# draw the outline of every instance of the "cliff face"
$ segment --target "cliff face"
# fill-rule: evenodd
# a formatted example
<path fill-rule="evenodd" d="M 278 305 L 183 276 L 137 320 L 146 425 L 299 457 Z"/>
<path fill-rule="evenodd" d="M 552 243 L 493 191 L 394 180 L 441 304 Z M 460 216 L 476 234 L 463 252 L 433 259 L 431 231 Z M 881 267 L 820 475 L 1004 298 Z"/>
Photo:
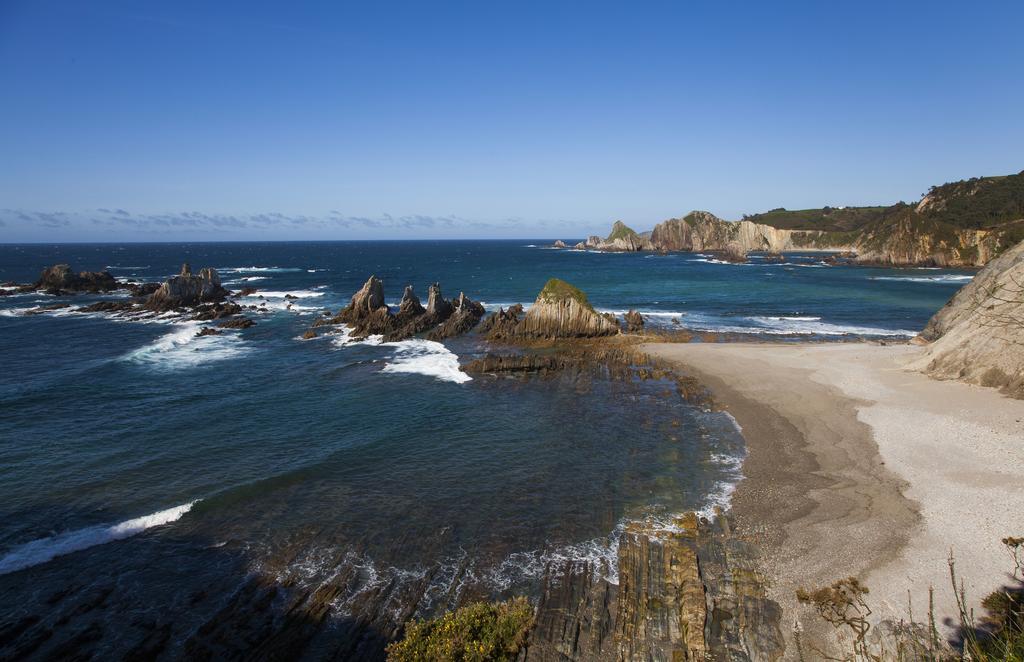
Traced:
<path fill-rule="evenodd" d="M 1024 242 L 1021 242 L 990 262 L 933 317 L 921 334 L 921 338 L 931 342 L 924 355 L 911 366 L 939 379 L 959 379 L 980 385 L 997 387 L 1012 397 L 1024 398 Z"/>
<path fill-rule="evenodd" d="M 548 281 L 523 319 L 514 328 L 511 335 L 523 337 L 544 338 L 588 337 L 613 335 L 619 333 L 619 327 L 614 318 L 610 319 L 598 313 L 589 303 L 585 294 L 574 286 L 553 277 Z"/>
<path fill-rule="evenodd" d="M 681 218 L 670 219 L 656 225 L 648 237 L 616 221 L 608 238 L 590 237 L 583 246 L 591 249 L 613 251 L 764 251 L 774 253 L 799 250 L 829 250 L 855 253 L 857 262 L 899 265 L 928 265 L 948 267 L 982 267 L 1007 248 L 1024 239 L 1024 173 L 1009 176 L 978 178 L 935 187 L 916 205 L 898 204 L 887 207 L 831 208 L 789 211 L 781 208 L 733 222 L 721 219 L 706 211 L 694 211 Z"/>

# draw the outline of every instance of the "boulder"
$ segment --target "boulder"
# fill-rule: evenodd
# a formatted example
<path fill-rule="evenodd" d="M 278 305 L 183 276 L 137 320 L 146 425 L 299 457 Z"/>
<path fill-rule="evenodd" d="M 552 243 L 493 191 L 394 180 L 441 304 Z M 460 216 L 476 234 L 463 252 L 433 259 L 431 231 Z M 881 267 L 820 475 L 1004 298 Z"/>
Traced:
<path fill-rule="evenodd" d="M 230 293 L 223 288 L 216 270 L 212 268 L 205 268 L 199 271 L 199 275 L 193 275 L 187 262 L 178 275 L 171 278 L 166 281 L 150 295 L 146 302 L 146 307 L 151 310 L 166 311 L 181 308 L 190 308 L 203 303 L 210 303 L 223 301 Z"/>
<path fill-rule="evenodd" d="M 561 240 L 557 240 L 551 245 L 555 248 L 566 248 L 566 244 Z"/>
<path fill-rule="evenodd" d="M 1024 242 L 1020 242 L 990 262 L 939 311 L 933 316 L 918 338 L 929 343 L 922 356 L 914 361 L 910 366 L 938 379 L 958 379 L 979 385 L 996 387 L 1012 397 L 1024 399 L 1024 268 Z"/>
<path fill-rule="evenodd" d="M 220 335 L 223 333 L 220 329 L 211 327 L 203 327 L 196 335 L 196 337 L 200 337 Z"/>
<path fill-rule="evenodd" d="M 56 295 L 68 293 L 87 292 L 106 292 L 119 289 L 123 286 L 107 271 L 74 273 L 68 264 L 58 264 L 44 269 L 39 279 L 35 284 L 35 288 Z"/>
<path fill-rule="evenodd" d="M 617 321 L 612 321 L 595 311 L 582 291 L 568 283 L 553 277 L 547 282 L 523 320 L 516 325 L 512 335 L 519 337 L 538 338 L 593 337 L 613 335 L 619 333 L 619 327 Z"/>
<path fill-rule="evenodd" d="M 318 336 L 316 332 L 310 329 L 305 332 L 302 337 L 303 340 L 308 340 L 317 338 Z"/>

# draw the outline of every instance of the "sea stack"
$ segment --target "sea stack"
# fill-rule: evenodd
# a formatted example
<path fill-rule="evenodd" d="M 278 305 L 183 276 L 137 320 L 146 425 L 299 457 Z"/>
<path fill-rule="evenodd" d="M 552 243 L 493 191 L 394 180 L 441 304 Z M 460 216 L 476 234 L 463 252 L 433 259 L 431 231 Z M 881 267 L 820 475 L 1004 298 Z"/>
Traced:
<path fill-rule="evenodd" d="M 145 306 L 150 309 L 164 311 L 179 308 L 193 307 L 203 303 L 219 302 L 224 300 L 230 293 L 222 286 L 217 271 L 212 268 L 205 268 L 200 271 L 198 276 L 192 274 L 189 266 L 186 262 L 178 275 L 171 278 L 166 281 L 150 295 Z"/>
<path fill-rule="evenodd" d="M 552 277 L 545 285 L 524 318 L 515 328 L 512 335 L 520 337 L 535 338 L 562 338 L 607 336 L 619 333 L 619 327 L 617 323 L 598 313 L 591 305 L 583 292 L 565 281 Z"/>
<path fill-rule="evenodd" d="M 990 262 L 937 313 L 933 316 L 918 338 L 930 343 L 921 358 L 914 362 L 913 367 L 939 379 L 958 379 L 979 385 L 996 387 L 1012 397 L 1024 399 L 1024 304 L 1024 242 L 1020 242 Z"/>

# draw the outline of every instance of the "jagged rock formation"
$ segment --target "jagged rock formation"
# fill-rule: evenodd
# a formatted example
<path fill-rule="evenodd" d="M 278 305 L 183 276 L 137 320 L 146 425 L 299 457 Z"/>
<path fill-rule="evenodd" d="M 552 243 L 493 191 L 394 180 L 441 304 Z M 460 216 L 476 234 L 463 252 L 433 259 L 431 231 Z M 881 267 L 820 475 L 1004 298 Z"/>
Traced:
<path fill-rule="evenodd" d="M 516 325 L 512 335 L 519 337 L 540 338 L 592 337 L 613 335 L 619 332 L 619 326 L 614 317 L 610 320 L 596 311 L 590 304 L 585 294 L 577 288 L 557 278 L 552 278 L 546 284 L 522 321 Z"/>
<path fill-rule="evenodd" d="M 999 388 L 1012 397 L 1024 398 L 1024 240 L 989 263 L 936 314 L 921 333 L 920 338 L 930 342 L 921 358 L 911 366 L 939 379 L 959 379 L 972 383 Z"/>
<path fill-rule="evenodd" d="M 747 217 L 737 222 L 725 221 L 705 211 L 698 211 L 657 224 L 648 237 L 617 222 L 608 238 L 590 237 L 585 244 L 587 248 L 610 251 L 723 251 L 733 242 L 744 252 L 761 251 L 780 253 L 784 251 L 819 250 L 851 252 L 856 262 L 900 265 L 983 266 L 1000 253 L 1024 238 L 1024 176 L 1024 172 L 1015 175 L 978 178 L 935 187 L 916 205 L 901 203 L 887 207 L 831 208 L 790 211 L 782 208 Z"/>
<path fill-rule="evenodd" d="M 432 330 L 427 336 L 428 340 L 439 341 L 465 333 L 472 329 L 479 323 L 485 312 L 482 305 L 469 299 L 461 292 L 453 307 L 453 311 L 446 321 Z"/>
<path fill-rule="evenodd" d="M 624 320 L 626 324 L 626 331 L 629 333 L 638 333 L 642 332 L 645 324 L 643 316 L 638 312 L 632 309 L 630 309 L 624 316 Z"/>
<path fill-rule="evenodd" d="M 146 302 L 146 307 L 151 310 L 162 311 L 193 307 L 203 303 L 211 303 L 223 301 L 229 294 L 228 290 L 222 287 L 219 276 L 214 268 L 205 268 L 200 271 L 198 276 L 192 274 L 189 266 L 186 262 L 178 275 L 169 279 L 150 295 Z"/>
<path fill-rule="evenodd" d="M 501 308 L 496 312 L 489 315 L 483 320 L 478 328 L 479 332 L 486 335 L 489 340 L 496 340 L 510 337 L 514 334 L 514 329 L 518 324 L 523 311 L 523 306 L 517 303 L 511 306 L 506 310 Z"/>
<path fill-rule="evenodd" d="M 555 248 L 566 248 L 566 244 L 561 240 L 557 240 L 551 245 Z"/>
<path fill-rule="evenodd" d="M 348 306 L 333 317 L 329 316 L 320 318 L 313 323 L 313 328 L 347 323 L 352 329 L 351 334 L 353 338 L 365 338 L 372 335 L 380 335 L 388 342 L 400 341 L 428 331 L 428 339 L 439 341 L 469 331 L 479 323 L 484 314 L 483 306 L 461 293 L 454 304 L 443 297 L 439 283 L 429 286 L 427 307 L 423 307 L 411 286 L 406 286 L 396 315 L 389 309 L 384 300 L 383 282 L 372 275 L 357 293 L 353 295 Z"/>
<path fill-rule="evenodd" d="M 107 271 L 74 273 L 68 264 L 58 264 L 44 269 L 38 281 L 34 284 L 33 288 L 51 294 L 57 295 L 70 293 L 87 292 L 93 293 L 104 292 L 120 289 L 122 285 Z"/>

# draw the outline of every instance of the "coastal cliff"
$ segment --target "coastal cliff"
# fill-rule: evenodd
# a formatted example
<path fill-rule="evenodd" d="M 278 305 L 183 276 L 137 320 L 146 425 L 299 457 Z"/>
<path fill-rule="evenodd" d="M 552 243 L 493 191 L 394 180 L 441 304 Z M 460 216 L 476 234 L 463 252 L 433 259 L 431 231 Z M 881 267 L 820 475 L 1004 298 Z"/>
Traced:
<path fill-rule="evenodd" d="M 785 251 L 822 250 L 852 253 L 854 262 L 870 264 L 939 266 L 944 267 L 982 267 L 1010 246 L 1024 239 L 1024 176 L 1023 172 L 1015 175 L 976 178 L 934 187 L 917 203 L 875 207 L 825 207 L 818 209 L 793 211 L 782 208 L 732 221 L 724 220 L 707 211 L 697 211 L 658 223 L 650 233 L 639 233 L 617 220 L 607 238 L 592 236 L 576 247 L 602 251 L 726 251 L 779 253 Z"/>
<path fill-rule="evenodd" d="M 1012 397 L 1024 399 L 1024 285 L 1024 240 L 989 263 L 934 316 L 920 335 L 921 340 L 930 342 L 921 358 L 913 363 L 913 367 L 939 379 L 958 379 L 972 383 L 999 388 Z"/>

